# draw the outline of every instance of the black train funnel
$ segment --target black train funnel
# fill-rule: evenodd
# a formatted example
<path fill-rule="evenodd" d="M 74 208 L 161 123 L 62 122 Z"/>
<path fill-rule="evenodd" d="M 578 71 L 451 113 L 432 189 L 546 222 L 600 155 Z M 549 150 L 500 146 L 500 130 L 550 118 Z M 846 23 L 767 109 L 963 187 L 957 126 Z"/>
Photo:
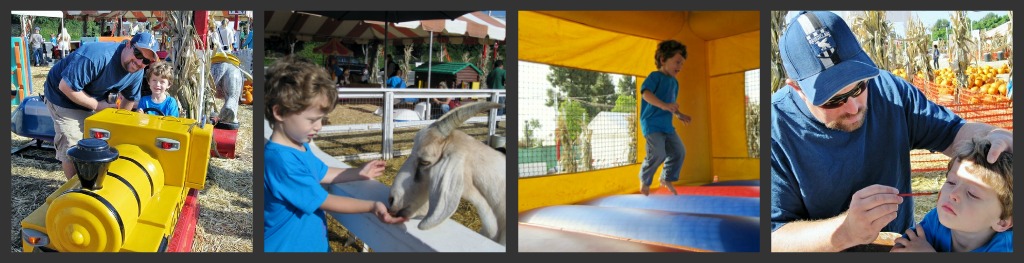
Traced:
<path fill-rule="evenodd" d="M 109 166 L 119 155 L 118 151 L 114 148 L 110 148 L 107 142 L 103 140 L 94 138 L 87 138 L 79 141 L 77 145 L 71 148 L 67 151 L 67 155 L 72 162 L 76 170 L 77 175 L 83 188 L 91 190 L 97 190 L 101 188 L 103 180 L 106 176 Z"/>

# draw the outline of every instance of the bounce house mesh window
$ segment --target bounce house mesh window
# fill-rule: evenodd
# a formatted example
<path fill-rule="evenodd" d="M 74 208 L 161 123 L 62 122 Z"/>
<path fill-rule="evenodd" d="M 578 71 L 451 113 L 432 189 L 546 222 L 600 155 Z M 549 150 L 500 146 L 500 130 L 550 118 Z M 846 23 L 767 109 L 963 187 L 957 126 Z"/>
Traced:
<path fill-rule="evenodd" d="M 519 149 L 519 177 L 526 177 L 580 172 L 636 164 L 637 124 L 637 103 L 636 92 L 637 86 L 636 77 L 519 61 L 519 125 L 521 129 L 518 143 Z"/>
<path fill-rule="evenodd" d="M 748 156 L 752 158 L 759 158 L 760 147 L 760 123 L 760 76 L 759 69 L 745 71 L 745 104 L 747 139 Z"/>

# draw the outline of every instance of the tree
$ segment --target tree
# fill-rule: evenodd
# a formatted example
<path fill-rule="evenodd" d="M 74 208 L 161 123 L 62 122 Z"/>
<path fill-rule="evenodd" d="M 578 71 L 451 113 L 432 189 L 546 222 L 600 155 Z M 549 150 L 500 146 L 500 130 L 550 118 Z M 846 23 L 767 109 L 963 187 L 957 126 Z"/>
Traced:
<path fill-rule="evenodd" d="M 612 108 L 616 98 L 615 92 L 615 88 L 611 81 L 611 77 L 606 73 L 577 69 L 552 66 L 549 74 L 546 79 L 555 87 L 547 91 L 547 98 L 544 104 L 549 107 L 562 104 L 566 101 L 575 101 L 581 104 L 581 108 L 585 109 L 586 113 L 586 119 L 592 119 L 597 113 L 603 109 L 607 110 Z"/>
<path fill-rule="evenodd" d="M 620 78 L 617 84 L 617 92 L 620 96 L 623 95 L 631 96 L 635 96 L 637 86 L 636 85 L 636 81 L 635 77 L 631 76 L 624 76 Z"/>
<path fill-rule="evenodd" d="M 525 147 L 536 147 L 540 145 L 540 143 L 534 141 L 534 137 L 535 131 L 540 129 L 541 125 L 538 119 L 534 118 L 527 121 L 524 127 Z"/>
<path fill-rule="evenodd" d="M 583 143 L 580 140 L 582 132 L 589 120 L 586 116 L 586 111 L 579 101 L 568 100 L 560 104 L 556 132 L 556 137 L 561 147 L 561 158 L 559 161 L 562 168 L 568 173 L 573 173 L 578 171 L 579 158 L 580 154 L 578 150 Z"/>
<path fill-rule="evenodd" d="M 635 112 L 637 107 L 637 101 L 635 97 L 631 96 L 619 96 L 615 103 L 615 107 L 610 111 L 615 112 L 623 112 L 621 113 Z"/>
<path fill-rule="evenodd" d="M 1009 15 L 1000 16 L 990 12 L 985 16 L 981 19 L 972 23 L 972 30 L 986 29 L 991 29 L 1003 24 L 1009 21 Z"/>
<path fill-rule="evenodd" d="M 940 19 L 935 22 L 931 29 L 932 35 L 932 40 L 946 40 L 948 36 L 948 30 L 950 26 L 950 21 L 946 19 Z"/>

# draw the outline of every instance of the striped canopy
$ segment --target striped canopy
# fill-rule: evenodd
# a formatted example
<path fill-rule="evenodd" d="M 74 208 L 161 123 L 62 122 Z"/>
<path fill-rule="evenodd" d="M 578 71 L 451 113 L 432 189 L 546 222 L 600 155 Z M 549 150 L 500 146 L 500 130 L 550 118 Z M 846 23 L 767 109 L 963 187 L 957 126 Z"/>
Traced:
<path fill-rule="evenodd" d="M 340 39 L 344 42 L 365 44 L 373 40 L 385 39 L 385 29 L 388 41 L 394 43 L 423 43 L 429 39 L 432 31 L 436 40 L 443 43 L 482 43 L 486 44 L 505 40 L 505 21 L 492 17 L 482 12 L 471 12 L 452 20 L 442 19 L 422 20 L 385 24 L 385 22 L 370 20 L 337 20 L 324 16 L 292 11 L 265 11 L 264 21 L 266 35 L 291 35 L 300 40 L 317 40 L 322 41 L 334 38 Z"/>

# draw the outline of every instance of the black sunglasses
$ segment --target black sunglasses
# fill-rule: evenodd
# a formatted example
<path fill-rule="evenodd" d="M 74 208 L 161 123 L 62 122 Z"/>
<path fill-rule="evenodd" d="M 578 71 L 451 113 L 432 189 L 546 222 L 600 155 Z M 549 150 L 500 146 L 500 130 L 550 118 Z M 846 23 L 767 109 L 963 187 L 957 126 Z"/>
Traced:
<path fill-rule="evenodd" d="M 849 98 L 855 98 L 862 94 L 866 87 L 866 81 L 860 81 L 854 89 L 846 93 L 838 95 L 830 99 L 823 104 L 818 107 L 826 109 L 832 109 L 837 108 L 842 106 L 846 103 Z"/>
<path fill-rule="evenodd" d="M 135 58 L 140 59 L 143 63 L 144 65 L 148 65 L 152 63 L 152 61 L 144 56 L 140 50 L 136 47 L 133 47 L 134 53 Z"/>

